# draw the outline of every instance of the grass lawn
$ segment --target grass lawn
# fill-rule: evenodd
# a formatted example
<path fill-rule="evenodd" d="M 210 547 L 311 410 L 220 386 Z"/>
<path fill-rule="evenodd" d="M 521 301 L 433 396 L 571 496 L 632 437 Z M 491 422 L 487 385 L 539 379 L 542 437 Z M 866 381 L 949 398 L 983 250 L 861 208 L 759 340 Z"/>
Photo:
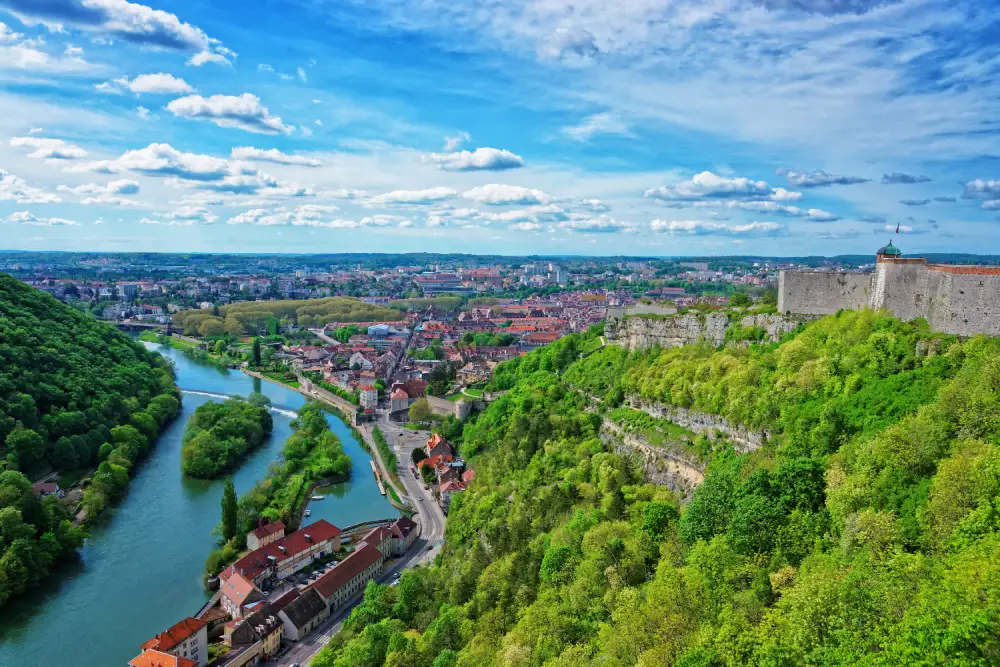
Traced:
<path fill-rule="evenodd" d="M 481 398 L 484 392 L 481 387 L 469 387 L 464 390 L 466 395 L 477 398 Z"/>
<path fill-rule="evenodd" d="M 387 485 L 386 488 L 387 492 L 393 500 L 397 503 L 402 504 L 402 502 L 395 489 L 392 485 Z"/>
<path fill-rule="evenodd" d="M 299 388 L 299 383 L 298 378 L 294 377 L 292 379 L 288 379 L 283 372 L 273 371 L 261 371 L 260 373 L 265 377 L 293 388 Z"/>

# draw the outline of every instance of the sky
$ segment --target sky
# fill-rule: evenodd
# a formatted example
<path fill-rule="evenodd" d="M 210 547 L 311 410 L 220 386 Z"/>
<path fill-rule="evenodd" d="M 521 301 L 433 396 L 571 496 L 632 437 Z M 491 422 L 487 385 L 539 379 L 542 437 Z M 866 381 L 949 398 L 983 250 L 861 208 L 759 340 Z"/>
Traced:
<path fill-rule="evenodd" d="M 33 250 L 238 252 L 443 252 L 662 256 L 759 254 L 771 256 L 865 254 L 892 240 L 905 252 L 1000 252 L 1000 39 L 1000 4 L 949 0 L 503 0 L 151 0 L 0 0 L 0 248 Z"/>

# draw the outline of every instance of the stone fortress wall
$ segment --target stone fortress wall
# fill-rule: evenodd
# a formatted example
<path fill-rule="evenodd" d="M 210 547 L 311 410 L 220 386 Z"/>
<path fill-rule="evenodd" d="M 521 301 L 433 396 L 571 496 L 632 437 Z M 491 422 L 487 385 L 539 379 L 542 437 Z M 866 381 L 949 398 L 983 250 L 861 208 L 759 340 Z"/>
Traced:
<path fill-rule="evenodd" d="M 875 272 L 870 274 L 794 271 L 782 271 L 779 278 L 778 311 L 795 315 L 822 315 L 834 313 L 842 309 L 886 309 L 899 319 L 910 320 L 922 317 L 927 319 L 931 329 L 945 333 L 969 336 L 981 333 L 1000 337 L 1000 267 L 943 265 L 928 263 L 925 258 L 879 257 Z"/>

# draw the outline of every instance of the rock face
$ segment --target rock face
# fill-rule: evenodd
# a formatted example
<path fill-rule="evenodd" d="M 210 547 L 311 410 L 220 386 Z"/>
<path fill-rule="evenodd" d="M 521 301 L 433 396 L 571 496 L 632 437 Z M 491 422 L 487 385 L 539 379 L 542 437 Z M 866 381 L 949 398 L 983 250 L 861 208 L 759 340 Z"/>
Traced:
<path fill-rule="evenodd" d="M 628 458 L 635 458 L 644 471 L 647 480 L 654 484 L 666 486 L 680 495 L 682 500 L 690 500 L 696 487 L 704 481 L 704 465 L 685 452 L 682 447 L 661 447 L 652 445 L 638 435 L 625 432 L 612 421 L 605 419 L 601 437 L 614 451 Z"/>
<path fill-rule="evenodd" d="M 726 342 L 725 334 L 731 323 L 737 322 L 745 329 L 762 328 L 769 342 L 778 341 L 782 335 L 795 329 L 799 321 L 772 314 L 758 314 L 732 318 L 724 311 L 706 314 L 694 313 L 649 316 L 627 314 L 620 318 L 608 318 L 604 332 L 609 341 L 630 349 L 643 349 L 657 345 L 664 348 L 694 344 L 705 341 L 717 346 L 722 345 Z M 736 344 L 749 344 L 745 341 Z"/>
<path fill-rule="evenodd" d="M 627 404 L 634 409 L 645 412 L 653 417 L 667 419 L 694 432 L 714 439 L 717 433 L 723 433 L 733 444 L 735 449 L 740 453 L 750 452 L 760 448 L 770 437 L 770 431 L 750 429 L 741 425 L 734 425 L 719 416 L 664 404 L 647 401 L 635 395 L 626 396 Z"/>

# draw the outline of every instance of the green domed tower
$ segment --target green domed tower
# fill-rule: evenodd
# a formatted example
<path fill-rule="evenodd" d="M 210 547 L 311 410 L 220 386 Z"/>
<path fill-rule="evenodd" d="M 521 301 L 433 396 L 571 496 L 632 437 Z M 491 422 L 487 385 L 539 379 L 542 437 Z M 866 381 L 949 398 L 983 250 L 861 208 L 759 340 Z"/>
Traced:
<path fill-rule="evenodd" d="M 885 258 L 899 258 L 902 254 L 900 250 L 890 240 L 888 243 L 877 251 L 877 261 L 880 261 Z"/>

